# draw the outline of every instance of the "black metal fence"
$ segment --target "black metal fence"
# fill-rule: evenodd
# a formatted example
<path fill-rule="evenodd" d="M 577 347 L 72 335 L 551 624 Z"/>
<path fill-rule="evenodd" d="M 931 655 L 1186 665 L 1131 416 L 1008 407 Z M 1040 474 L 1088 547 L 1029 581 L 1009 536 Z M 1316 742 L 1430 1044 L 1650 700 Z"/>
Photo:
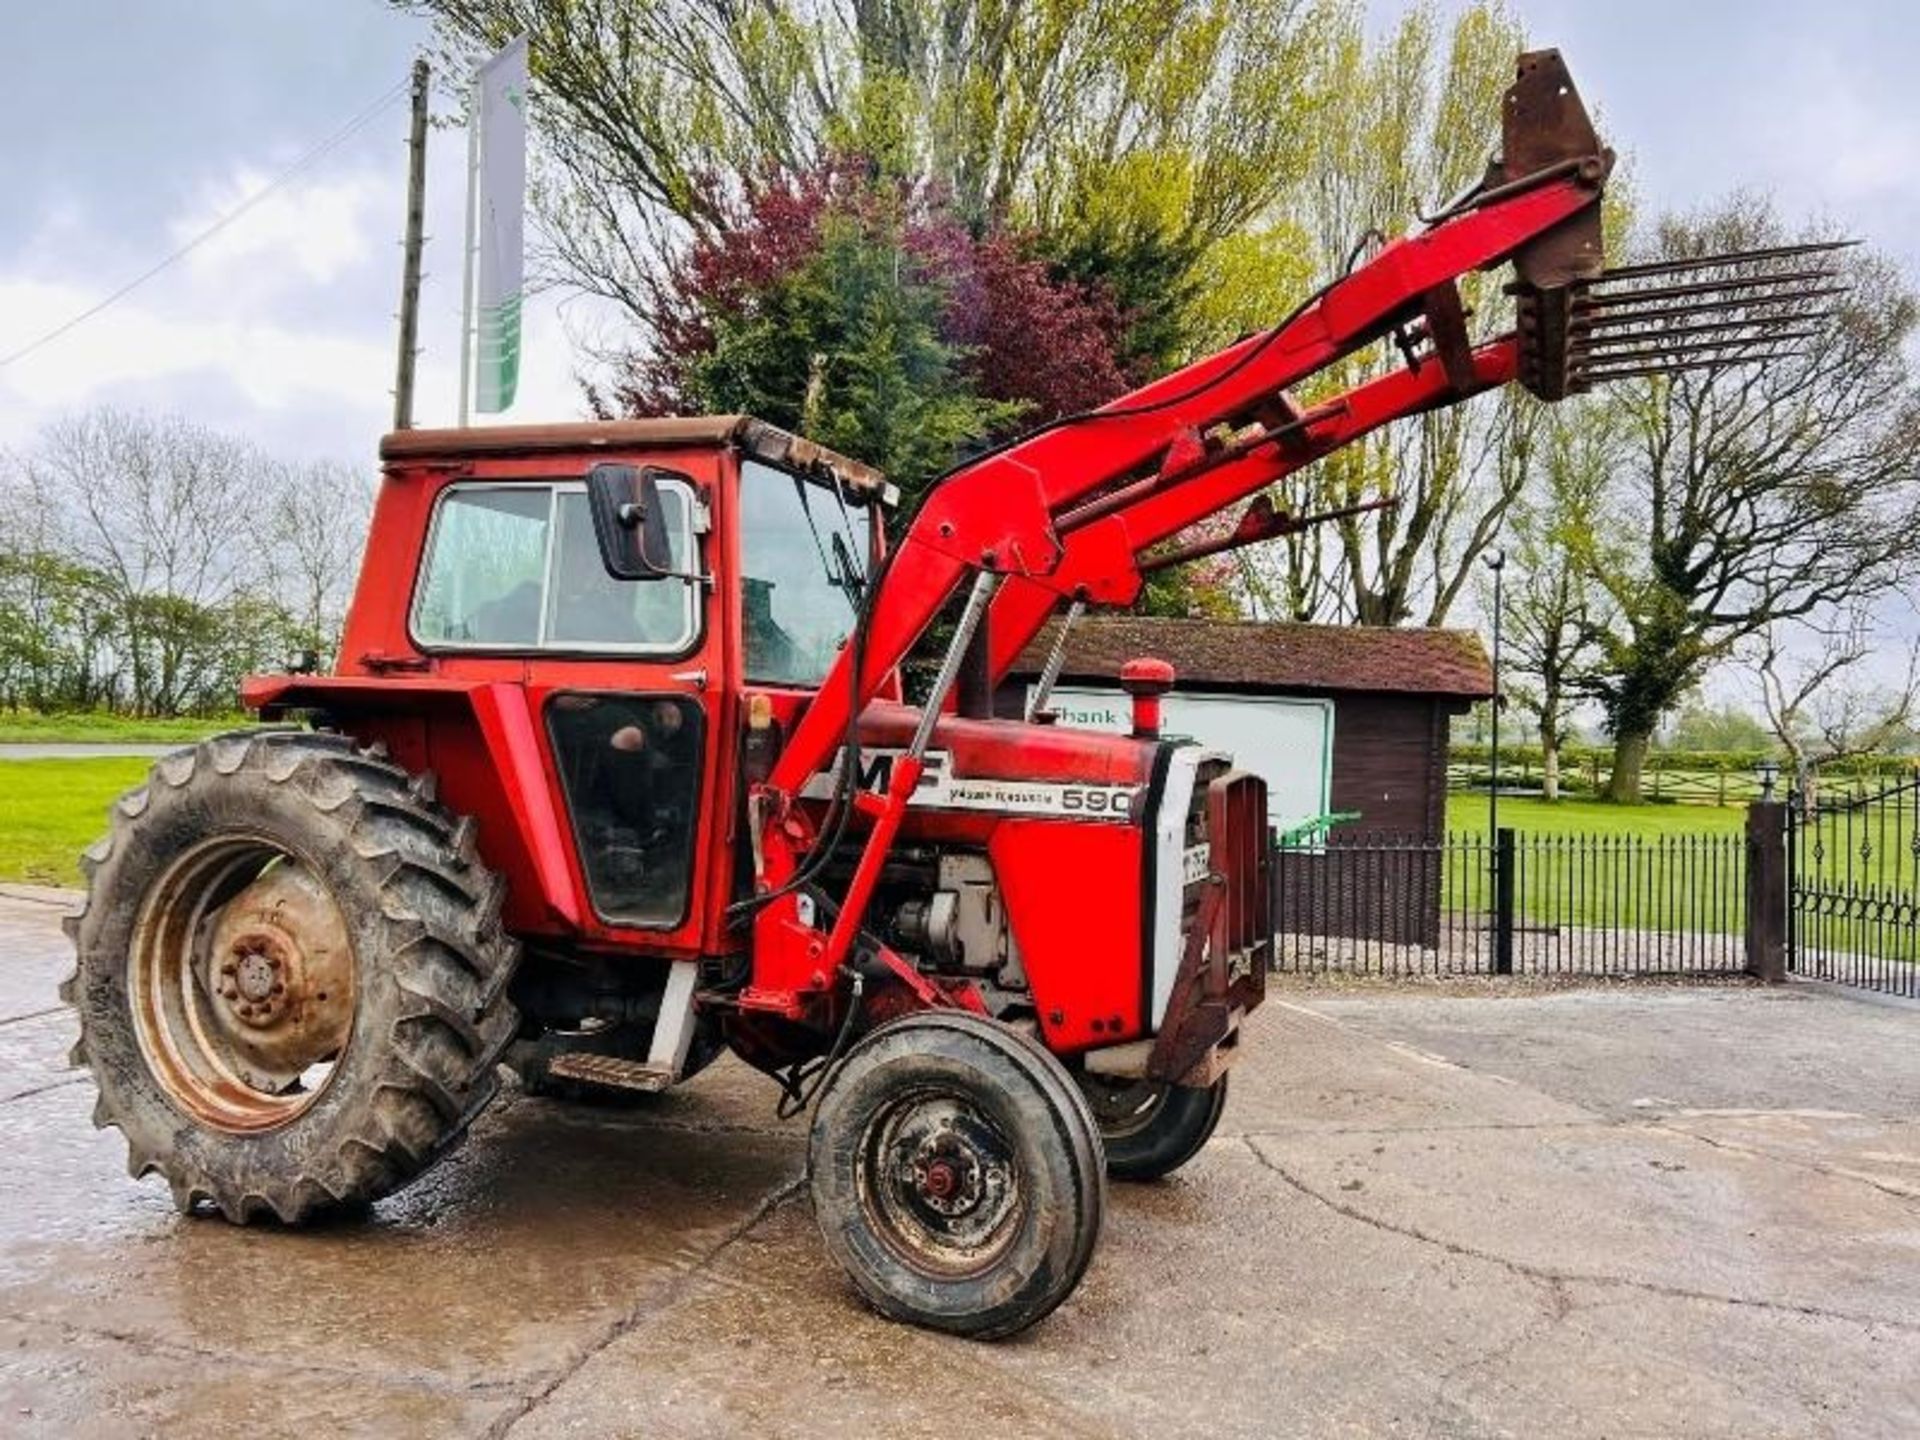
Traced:
<path fill-rule="evenodd" d="M 1503 829 L 1495 835 L 1459 833 L 1430 838 L 1367 834 L 1331 838 L 1322 850 L 1278 849 L 1273 866 L 1276 968 L 1285 972 L 1337 971 L 1375 975 L 1526 974 L 1602 975 L 1736 973 L 1745 967 L 1747 839 L 1739 833 L 1690 833 L 1653 836 L 1522 834 Z"/>
<path fill-rule="evenodd" d="M 1920 996 L 1920 775 L 1874 790 L 1808 787 L 1793 794 L 1788 811 L 1787 964 L 1791 973 L 1909 997 Z"/>

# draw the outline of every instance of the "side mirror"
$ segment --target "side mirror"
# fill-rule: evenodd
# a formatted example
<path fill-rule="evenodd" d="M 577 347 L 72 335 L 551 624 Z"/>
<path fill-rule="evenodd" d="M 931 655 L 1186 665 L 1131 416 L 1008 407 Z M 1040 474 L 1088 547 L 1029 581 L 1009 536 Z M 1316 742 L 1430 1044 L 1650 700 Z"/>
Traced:
<path fill-rule="evenodd" d="M 603 563 L 609 574 L 619 580 L 649 580 L 674 576 L 670 537 L 655 468 L 608 463 L 594 466 L 587 481 L 589 507 Z"/>

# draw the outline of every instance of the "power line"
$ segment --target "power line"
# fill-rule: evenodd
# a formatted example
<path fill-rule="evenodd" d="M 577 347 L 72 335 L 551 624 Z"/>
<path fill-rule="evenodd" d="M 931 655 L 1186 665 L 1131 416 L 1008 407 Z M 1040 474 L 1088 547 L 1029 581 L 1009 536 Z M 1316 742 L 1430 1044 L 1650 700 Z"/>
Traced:
<path fill-rule="evenodd" d="M 5 369 L 94 317 L 189 254 L 234 223 L 308 167 L 336 149 L 372 121 L 408 88 L 409 80 L 402 80 L 335 132 L 299 156 L 269 182 L 202 231 L 107 296 L 21 348 L 0 359 L 0 369 Z"/>

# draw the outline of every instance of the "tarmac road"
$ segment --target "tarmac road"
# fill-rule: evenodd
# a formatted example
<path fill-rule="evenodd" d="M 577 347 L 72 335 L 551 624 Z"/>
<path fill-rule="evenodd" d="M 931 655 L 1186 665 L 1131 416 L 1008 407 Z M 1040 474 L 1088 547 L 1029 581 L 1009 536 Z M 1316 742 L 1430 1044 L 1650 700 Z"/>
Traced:
<path fill-rule="evenodd" d="M 509 1095 L 439 1169 L 365 1220 L 297 1233 L 176 1217 L 158 1181 L 128 1181 L 118 1132 L 91 1129 L 92 1083 L 64 1066 L 73 1028 L 53 989 L 68 966 L 56 894 L 0 898 L 0 1430 L 7 1435 L 939 1436 L 1544 1435 L 1914 1435 L 1920 1425 L 1920 1014 L 1808 989 L 1616 989 L 1580 992 L 1284 991 L 1257 1016 L 1219 1137 L 1177 1179 L 1114 1191 L 1100 1254 L 1079 1293 L 1042 1327 L 1002 1345 L 973 1345 L 891 1325 L 863 1311 L 822 1252 L 807 1205 L 800 1130 L 773 1120 L 771 1085 L 728 1061 L 642 1112 L 596 1113 Z"/>

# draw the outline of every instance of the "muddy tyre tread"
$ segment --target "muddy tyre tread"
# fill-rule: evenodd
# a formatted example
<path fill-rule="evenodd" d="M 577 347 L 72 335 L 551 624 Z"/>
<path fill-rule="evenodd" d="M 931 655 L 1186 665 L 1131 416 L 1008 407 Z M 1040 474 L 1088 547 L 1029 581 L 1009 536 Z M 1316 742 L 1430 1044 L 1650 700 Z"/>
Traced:
<path fill-rule="evenodd" d="M 289 1226 L 370 1203 L 405 1186 L 457 1142 L 498 1089 L 497 1066 L 520 1023 L 507 992 L 520 952 L 501 924 L 504 883 L 480 862 L 472 823 L 438 805 L 434 781 L 343 735 L 290 728 L 227 732 L 156 760 L 146 783 L 114 802 L 107 832 L 81 859 L 87 898 L 64 925 L 76 948 L 76 967 L 60 994 L 78 1012 L 81 1034 L 69 1060 L 92 1071 L 99 1093 L 93 1124 L 123 1131 L 131 1176 L 161 1173 L 183 1212 L 208 1202 L 235 1224 L 269 1216 Z M 126 996 L 127 940 L 146 889 L 169 861 L 173 836 L 251 799 L 296 829 L 332 877 L 346 876 L 359 905 L 353 918 L 359 1010 L 338 1074 L 310 1109 L 272 1133 L 237 1136 L 196 1125 L 167 1098 L 142 1061 Z"/>
<path fill-rule="evenodd" d="M 1106 1201 L 1106 1170 L 1097 1126 L 1082 1092 L 1058 1059 L 1029 1035 L 970 1011 L 919 1012 L 886 1023 L 865 1036 L 831 1072 L 818 1097 L 809 1139 L 808 1167 L 818 1224 L 829 1249 L 870 1305 L 890 1318 L 977 1340 L 1000 1340 L 1024 1330 L 1051 1314 L 1077 1287 L 1097 1247 Z M 853 1208 L 853 1181 L 844 1171 L 846 1108 L 857 1112 L 872 1105 L 871 1093 L 842 1103 L 848 1093 L 877 1085 L 872 1070 L 906 1056 L 900 1038 L 909 1035 L 943 1067 L 959 1063 L 962 1051 L 974 1051 L 964 1063 L 985 1065 L 1032 1087 L 1046 1118 L 1038 1148 L 1071 1215 L 1065 1253 L 1051 1249 L 1026 1273 L 991 1273 L 953 1285 L 933 1282 L 889 1258 L 887 1244 L 868 1237 Z"/>

